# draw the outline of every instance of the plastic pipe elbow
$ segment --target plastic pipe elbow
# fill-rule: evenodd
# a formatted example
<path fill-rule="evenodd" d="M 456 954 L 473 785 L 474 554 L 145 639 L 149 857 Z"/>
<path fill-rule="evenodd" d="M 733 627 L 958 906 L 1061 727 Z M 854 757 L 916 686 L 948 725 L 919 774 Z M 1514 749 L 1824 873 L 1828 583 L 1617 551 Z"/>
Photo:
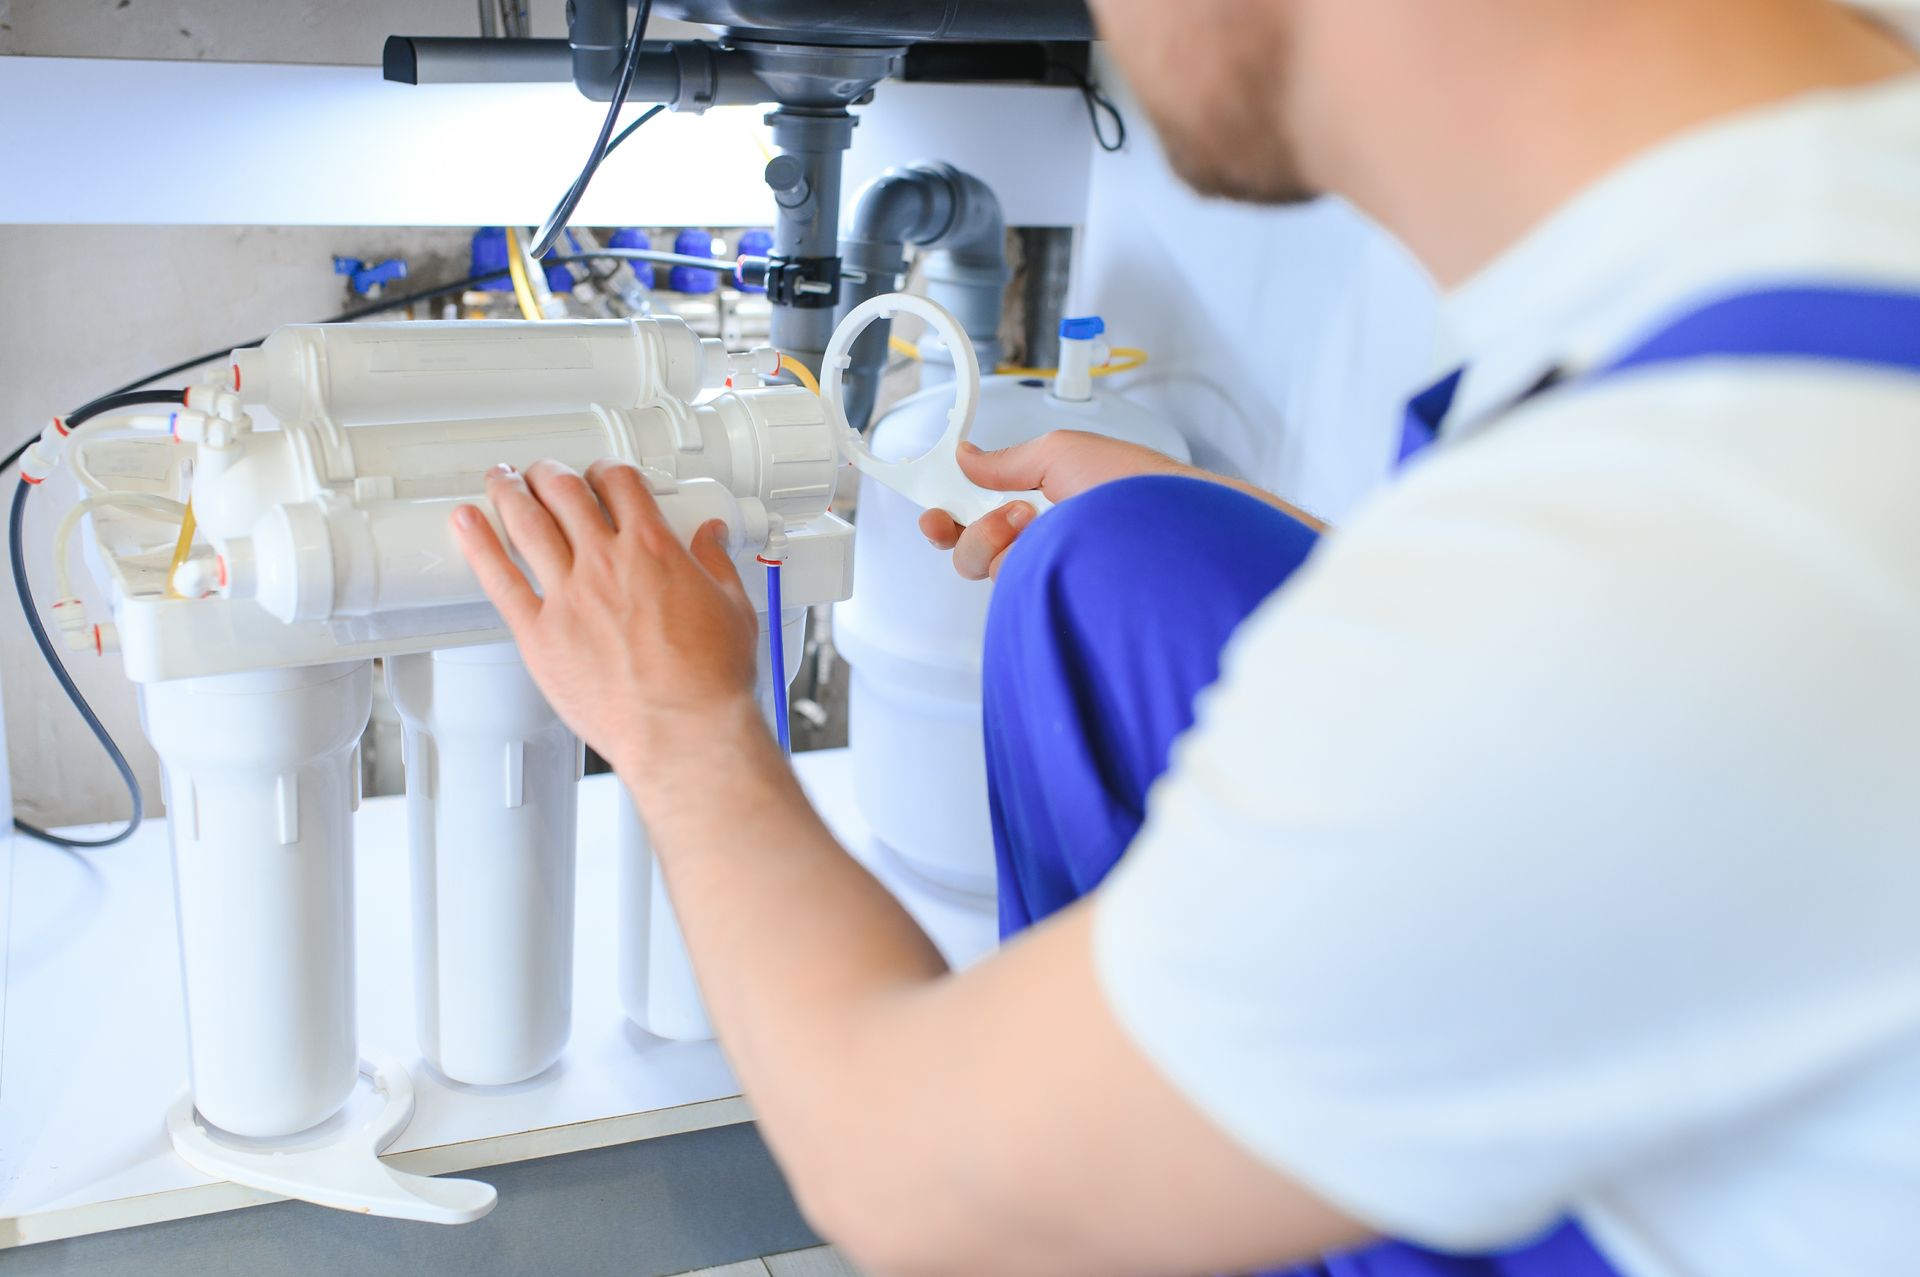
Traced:
<path fill-rule="evenodd" d="M 842 250 L 849 266 L 866 274 L 864 283 L 844 291 L 837 319 L 841 323 L 864 302 L 893 290 L 904 261 L 904 246 L 911 242 L 938 254 L 929 271 L 929 284 L 945 305 L 959 313 L 972 340 L 989 346 L 997 336 L 1002 294 L 1007 278 L 1004 219 L 999 201 L 987 183 L 946 163 L 921 162 L 888 170 L 861 191 Z M 847 420 L 858 431 L 869 423 L 885 361 L 890 325 L 881 321 L 865 332 L 854 346 L 845 379 Z"/>
<path fill-rule="evenodd" d="M 64 644 L 71 650 L 91 649 L 94 645 L 84 603 L 78 596 L 71 596 L 54 601 L 47 610 L 56 628 L 61 632 Z"/>
<path fill-rule="evenodd" d="M 202 557 L 187 559 L 173 574 L 171 583 L 175 592 L 184 598 L 195 599 L 207 597 L 213 594 L 225 584 L 226 566 L 219 558 L 211 559 Z"/>
<path fill-rule="evenodd" d="M 239 395 L 232 389 L 223 385 L 204 385 L 189 386 L 184 397 L 184 406 L 191 412 L 203 413 L 209 416 L 233 420 L 240 415 L 241 407 Z"/>
<path fill-rule="evenodd" d="M 628 37 L 626 0 L 570 0 L 567 9 L 569 21 L 568 39 L 574 83 L 582 95 L 593 101 L 605 102 L 611 99 L 622 69 L 624 48 Z"/>

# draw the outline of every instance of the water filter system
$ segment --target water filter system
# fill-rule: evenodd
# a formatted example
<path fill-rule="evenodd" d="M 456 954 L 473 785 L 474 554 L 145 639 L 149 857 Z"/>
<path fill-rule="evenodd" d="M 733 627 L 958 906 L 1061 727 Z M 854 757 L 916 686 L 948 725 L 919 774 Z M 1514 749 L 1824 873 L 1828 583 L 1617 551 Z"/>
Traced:
<path fill-rule="evenodd" d="M 13 509 L 13 570 L 37 642 L 133 791 L 134 811 L 124 839 L 143 812 L 133 773 L 64 671 L 56 650 L 118 658 L 138 690 L 141 722 L 163 765 L 187 1024 L 190 1083 L 164 1117 L 176 1153 L 205 1174 L 344 1210 L 446 1224 L 478 1219 L 495 1204 L 489 1184 L 400 1173 L 379 1160 L 413 1114 L 413 1080 L 400 1062 L 362 1058 L 356 1018 L 353 818 L 378 660 L 404 737 L 417 1046 L 425 1065 L 453 1082 L 482 1089 L 536 1079 L 564 1055 L 572 1025 L 574 863 L 582 744 L 548 706 L 450 534 L 453 510 L 471 504 L 504 533 L 484 489 L 491 468 L 552 458 L 579 470 L 608 457 L 635 464 L 681 541 L 716 519 L 761 622 L 760 701 L 784 745 L 786 688 L 799 671 L 808 609 L 852 595 L 856 532 L 830 508 L 848 463 L 864 472 L 877 531 L 859 542 L 897 580 L 896 533 L 921 547 L 911 511 L 936 506 L 965 522 L 1016 498 L 1046 509 L 1043 495 L 986 492 L 965 479 L 953 455 L 983 404 L 998 412 L 1000 378 L 982 385 L 975 344 L 990 360 L 1005 270 L 1000 209 L 983 183 L 940 164 L 887 174 L 866 193 L 843 261 L 840 185 L 857 103 L 925 50 L 977 64 L 978 78 L 1078 85 L 1094 115 L 1101 99 L 1069 47 L 1092 34 L 1083 0 L 921 0 L 849 14 L 833 3 L 675 3 L 660 12 L 728 26 L 725 43 L 650 43 L 624 0 L 569 3 L 569 40 L 389 41 L 385 76 L 415 82 L 497 78 L 488 68 L 553 66 L 610 109 L 593 156 L 548 224 L 555 235 L 606 152 L 621 100 L 650 100 L 697 112 L 725 102 L 775 102 L 766 182 L 778 208 L 771 246 L 739 263 L 742 284 L 765 289 L 778 351 L 731 352 L 673 320 L 288 325 L 184 393 L 118 392 L 49 427 L 25 453 Z M 642 812 L 624 797 L 619 823 L 619 995 L 626 1017 L 655 1036 L 692 1041 L 713 1035 Z M 860 625 L 854 698 L 866 697 L 860 798 L 879 829 L 895 791 L 924 798 L 923 827 L 976 779 L 977 759 L 940 784 L 910 736 L 913 710 L 874 626 Z M 923 318 L 952 355 L 952 390 L 931 389 L 869 446 L 863 435 L 888 339 L 868 326 L 901 313 Z M 58 593 L 44 625 L 32 606 L 21 547 L 26 492 L 65 462 L 81 488 L 54 541 Z M 928 607 L 896 635 L 901 652 L 938 644 L 957 616 L 962 665 L 979 596 L 938 564 L 933 577 L 870 612 Z M 83 550 L 111 613 L 93 615 L 67 577 L 69 539 L 85 529 Z M 930 248 L 927 285 L 960 312 L 899 294 L 908 243 Z M 914 863 L 936 866 L 976 860 L 930 844 Z M 895 849 L 919 847 L 920 826 L 888 825 Z M 1048 42 L 1025 48 L 950 46 L 961 40 Z M 769 385 L 782 368 L 819 387 Z M 900 752 L 876 756 L 890 723 Z"/>
<path fill-rule="evenodd" d="M 761 619 L 760 698 L 776 731 L 802 654 L 806 608 L 851 598 L 856 541 L 875 570 L 840 625 L 851 664 L 858 798 L 875 831 L 928 879 L 975 892 L 994 887 L 977 724 L 977 660 L 986 592 L 941 566 L 911 525 L 923 506 L 968 522 L 1015 498 L 1048 510 L 1047 497 L 977 489 L 955 459 L 984 404 L 987 447 L 1075 425 L 1183 454 L 1172 428 L 1090 388 L 1089 371 L 1107 355 L 1093 333 L 1070 331 L 1051 395 L 1009 375 L 981 380 L 969 329 L 928 298 L 885 293 L 855 305 L 827 343 L 818 390 L 768 382 L 784 362 L 774 348 L 734 353 L 676 320 L 287 325 L 187 392 L 134 396 L 81 422 L 53 421 L 20 463 L 28 487 L 66 462 L 82 492 L 55 539 L 60 594 L 48 611 L 68 650 L 117 656 L 139 691 L 141 724 L 161 759 L 175 874 L 190 1086 L 166 1117 L 175 1151 L 209 1175 L 357 1212 L 457 1224 L 491 1210 L 492 1186 L 395 1172 L 377 1158 L 412 1116 L 413 1085 L 401 1063 L 361 1057 L 354 996 L 353 825 L 376 658 L 404 729 L 417 1038 L 423 1064 L 458 1084 L 489 1088 L 535 1078 L 562 1058 L 572 1023 L 576 802 L 585 749 L 546 702 L 452 537 L 452 511 L 472 504 L 506 537 L 485 493 L 488 471 L 552 458 L 579 471 L 604 458 L 635 464 L 681 542 L 717 519 Z M 620 1000 L 629 1019 L 660 1038 L 696 1041 L 713 1035 L 642 813 L 625 800 L 620 820 Z M 846 421 L 852 348 L 866 327 L 899 315 L 919 317 L 952 359 L 952 381 L 907 400 L 867 440 Z M 67 575 L 67 538 L 79 529 L 112 618 L 92 618 Z M 860 534 L 828 509 L 846 462 L 867 476 Z"/>
<path fill-rule="evenodd" d="M 285 327 L 159 412 L 147 408 L 52 424 L 21 463 L 29 486 L 66 461 L 83 491 L 58 546 L 87 516 L 87 557 L 110 602 L 112 618 L 94 621 L 66 578 L 50 610 L 70 650 L 117 655 L 138 687 L 142 725 L 163 762 L 187 1019 L 190 1087 L 166 1116 L 175 1151 L 204 1173 L 342 1209 L 451 1224 L 479 1217 L 495 1200 L 490 1185 L 395 1172 L 377 1158 L 411 1115 L 412 1083 L 403 1065 L 361 1058 L 354 997 L 353 820 L 377 656 L 404 725 L 418 1044 L 423 1061 L 449 1080 L 482 1088 L 535 1078 L 563 1055 L 571 1026 L 575 833 L 582 745 L 546 703 L 451 537 L 451 511 L 471 503 L 500 528 L 484 492 L 489 469 L 551 457 L 580 469 L 606 457 L 635 464 L 681 539 L 720 519 L 747 591 L 762 613 L 761 693 L 771 716 L 799 665 L 807 608 L 852 594 L 855 530 L 828 509 L 847 460 L 903 500 L 967 517 L 1029 494 L 989 493 L 964 479 L 953 451 L 972 429 L 982 386 L 964 328 L 926 299 L 886 294 L 860 306 L 831 341 L 820 392 L 765 382 L 781 362 L 774 350 L 731 353 L 672 318 L 534 323 L 441 322 Z M 952 348 L 958 373 L 932 444 L 916 457 L 876 455 L 841 411 L 848 348 L 869 321 L 914 313 Z M 700 1039 L 712 1033 L 641 813 L 628 803 L 620 822 L 620 995 L 627 1016 L 661 1038 Z M 372 1116 L 353 1120 L 363 1078 L 373 1098 Z"/>
<path fill-rule="evenodd" d="M 828 511 L 841 467 L 840 439 L 821 400 L 806 388 L 765 384 L 779 360 L 772 350 L 733 354 L 672 318 L 540 323 L 430 322 L 284 327 L 170 411 L 101 416 L 72 431 L 57 421 L 22 463 L 30 483 L 66 459 L 83 489 L 93 563 L 113 614 L 93 624 L 69 585 L 51 610 L 71 649 L 116 652 L 139 689 L 142 723 L 164 766 L 188 1024 L 191 1095 L 169 1115 L 176 1150 L 203 1172 L 343 1208 L 446 1222 L 475 1218 L 492 1204 L 490 1186 L 392 1172 L 374 1156 L 404 1125 L 412 1088 L 402 1066 L 361 1060 L 354 1005 L 353 814 L 376 656 L 405 725 L 418 1040 L 422 1059 L 447 1079 L 480 1087 L 523 1081 L 552 1066 L 571 1029 L 575 820 L 583 747 L 543 699 L 451 537 L 451 511 L 472 503 L 499 527 L 483 486 L 492 466 L 555 458 L 579 469 L 605 457 L 634 463 L 681 539 L 720 519 L 749 594 L 766 614 L 769 575 L 784 594 L 767 620 L 797 662 L 808 607 L 849 595 L 853 529 Z M 640 1025 L 680 1038 L 709 1032 L 638 812 L 626 816 L 623 877 L 654 885 L 626 901 L 626 1010 Z M 325 1139 L 363 1078 L 383 1097 L 375 1119 Z M 763 682 L 792 677 L 762 659 Z"/>

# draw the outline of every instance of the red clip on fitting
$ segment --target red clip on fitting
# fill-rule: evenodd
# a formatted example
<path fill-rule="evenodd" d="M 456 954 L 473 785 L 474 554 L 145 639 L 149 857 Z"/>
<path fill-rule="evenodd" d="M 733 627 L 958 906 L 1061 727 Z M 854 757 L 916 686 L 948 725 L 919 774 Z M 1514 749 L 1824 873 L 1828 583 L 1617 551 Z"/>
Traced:
<path fill-rule="evenodd" d="M 44 435 L 31 444 L 20 459 L 19 468 L 22 481 L 30 485 L 37 485 L 52 473 L 58 462 L 58 454 L 51 449 Z"/>

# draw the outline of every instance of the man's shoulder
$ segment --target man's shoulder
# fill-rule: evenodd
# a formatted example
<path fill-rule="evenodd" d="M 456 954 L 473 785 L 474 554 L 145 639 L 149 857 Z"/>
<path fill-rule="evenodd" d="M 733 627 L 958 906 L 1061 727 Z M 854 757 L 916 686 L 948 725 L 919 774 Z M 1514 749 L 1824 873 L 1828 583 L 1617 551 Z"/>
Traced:
<path fill-rule="evenodd" d="M 1812 359 L 1709 359 L 1576 379 L 1520 404 L 1411 468 L 1355 521 L 1356 528 L 1390 530 L 1432 520 L 1502 521 L 1520 530 L 1602 516 L 1658 528 L 1670 535 L 1708 531 L 1730 519 L 1754 525 L 1763 542 L 1794 518 L 1828 520 L 1840 526 L 1914 508 L 1907 494 L 1920 466 L 1920 372 Z M 1618 536 L 1569 544 L 1598 551 L 1624 542 Z"/>
<path fill-rule="evenodd" d="M 1681 682 L 1715 642 L 1794 661 L 1824 632 L 1897 632 L 1920 643 L 1920 505 L 1910 494 L 1920 467 L 1920 377 L 1863 377 L 1831 371 L 1686 368 L 1561 389 L 1417 463 L 1328 538 L 1305 572 L 1248 627 L 1242 646 L 1268 653 L 1314 624 L 1357 620 L 1401 639 L 1413 658 L 1434 671 L 1476 669 L 1495 679 L 1515 662 L 1531 665 L 1541 650 L 1637 663 Z"/>

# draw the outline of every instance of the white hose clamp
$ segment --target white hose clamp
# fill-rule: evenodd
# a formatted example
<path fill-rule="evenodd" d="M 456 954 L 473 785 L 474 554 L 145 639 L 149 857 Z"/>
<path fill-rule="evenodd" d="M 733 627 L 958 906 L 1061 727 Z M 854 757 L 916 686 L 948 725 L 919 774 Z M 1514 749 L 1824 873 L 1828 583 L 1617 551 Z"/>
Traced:
<path fill-rule="evenodd" d="M 1010 492 L 987 489 L 973 483 L 960 468 L 956 453 L 973 426 L 981 372 L 971 339 L 949 310 L 926 298 L 906 293 L 889 293 L 871 299 L 852 310 L 834 332 L 821 363 L 821 395 L 831 425 L 839 429 L 843 454 L 858 470 L 926 509 L 939 509 L 966 526 L 1013 501 L 1026 501 L 1040 514 L 1053 504 L 1038 491 Z M 956 398 L 944 433 L 926 454 L 903 461 L 886 461 L 875 455 L 845 417 L 844 382 L 852 345 L 871 323 L 903 313 L 923 318 L 946 345 L 954 361 Z"/>

